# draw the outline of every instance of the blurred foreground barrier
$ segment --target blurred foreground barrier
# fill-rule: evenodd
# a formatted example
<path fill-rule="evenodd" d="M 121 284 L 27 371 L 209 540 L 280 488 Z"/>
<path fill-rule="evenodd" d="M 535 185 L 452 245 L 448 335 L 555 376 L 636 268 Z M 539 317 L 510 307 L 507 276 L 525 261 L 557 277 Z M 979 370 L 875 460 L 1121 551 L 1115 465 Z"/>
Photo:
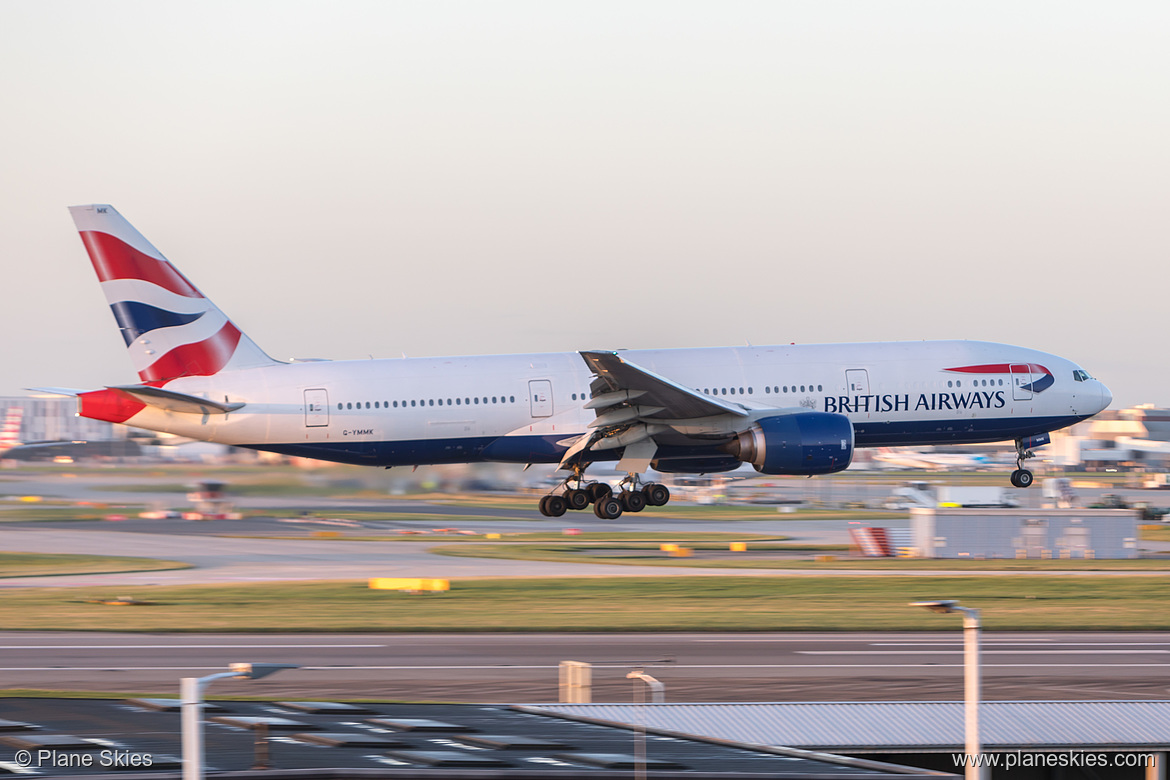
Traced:
<path fill-rule="evenodd" d="M 559 669 L 559 699 L 561 703 L 591 703 L 591 664 L 586 662 L 573 661 L 569 660 L 560 662 Z"/>
<path fill-rule="evenodd" d="M 411 578 L 369 578 L 369 589 L 378 589 L 414 592 L 429 592 L 448 591 L 450 587 L 449 580 L 445 579 Z"/>

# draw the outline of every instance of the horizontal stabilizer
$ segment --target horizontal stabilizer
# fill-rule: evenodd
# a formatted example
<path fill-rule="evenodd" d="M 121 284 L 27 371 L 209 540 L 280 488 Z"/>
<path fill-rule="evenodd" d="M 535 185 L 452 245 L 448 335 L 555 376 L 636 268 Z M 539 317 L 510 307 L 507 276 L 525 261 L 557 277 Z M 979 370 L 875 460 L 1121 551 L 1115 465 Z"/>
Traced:
<path fill-rule="evenodd" d="M 78 389 L 51 387 L 37 387 L 35 388 L 24 388 L 28 391 L 40 394 L 70 397 L 75 397 L 86 391 Z"/>
<path fill-rule="evenodd" d="M 218 402 L 197 396 L 145 385 L 112 386 L 108 389 L 130 395 L 136 400 L 149 406 L 175 412 L 197 414 L 227 414 L 245 406 L 244 402 Z"/>

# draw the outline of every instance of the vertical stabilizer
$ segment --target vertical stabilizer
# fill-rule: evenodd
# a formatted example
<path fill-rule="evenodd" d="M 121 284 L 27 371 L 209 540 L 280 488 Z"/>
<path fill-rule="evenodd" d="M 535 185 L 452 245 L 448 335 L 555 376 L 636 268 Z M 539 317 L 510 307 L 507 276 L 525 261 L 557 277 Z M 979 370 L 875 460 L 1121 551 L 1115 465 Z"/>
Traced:
<path fill-rule="evenodd" d="M 159 384 L 179 377 L 213 375 L 221 371 L 261 366 L 276 363 L 234 325 L 229 318 L 180 273 L 166 258 L 111 206 L 98 204 L 69 208 L 130 353 L 131 360 L 142 381 Z"/>

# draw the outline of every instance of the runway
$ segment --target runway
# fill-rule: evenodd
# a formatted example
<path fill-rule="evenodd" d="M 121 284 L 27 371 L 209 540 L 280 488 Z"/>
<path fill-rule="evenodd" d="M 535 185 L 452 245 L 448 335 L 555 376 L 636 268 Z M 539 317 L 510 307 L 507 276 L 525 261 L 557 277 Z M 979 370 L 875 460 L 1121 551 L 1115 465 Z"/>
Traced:
<path fill-rule="evenodd" d="M 217 682 L 215 694 L 293 697 L 330 697 L 520 703 L 557 700 L 557 663 L 566 659 L 593 663 L 594 701 L 629 701 L 634 692 L 626 672 L 641 667 L 666 684 L 668 701 L 809 701 L 942 700 L 962 698 L 962 640 L 959 633 L 647 634 L 166 635 L 8 632 L 0 634 L 0 676 L 6 688 L 47 688 L 175 694 L 181 677 L 206 675 L 239 661 L 292 663 L 303 667 L 256 682 Z M 984 695 L 990 699 L 1170 699 L 1170 633 L 1067 633 L 985 634 L 983 647 Z"/>

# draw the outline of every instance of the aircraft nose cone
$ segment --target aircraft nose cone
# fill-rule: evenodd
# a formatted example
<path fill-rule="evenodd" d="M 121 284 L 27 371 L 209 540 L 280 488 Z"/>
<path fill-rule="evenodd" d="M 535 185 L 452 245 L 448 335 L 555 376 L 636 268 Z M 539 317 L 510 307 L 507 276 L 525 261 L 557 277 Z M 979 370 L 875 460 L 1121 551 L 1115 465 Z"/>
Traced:
<path fill-rule="evenodd" d="M 1099 383 L 1100 385 L 1101 400 L 1100 404 L 1099 411 L 1106 409 L 1111 403 L 1113 399 L 1113 396 L 1111 392 L 1103 383 Z"/>

